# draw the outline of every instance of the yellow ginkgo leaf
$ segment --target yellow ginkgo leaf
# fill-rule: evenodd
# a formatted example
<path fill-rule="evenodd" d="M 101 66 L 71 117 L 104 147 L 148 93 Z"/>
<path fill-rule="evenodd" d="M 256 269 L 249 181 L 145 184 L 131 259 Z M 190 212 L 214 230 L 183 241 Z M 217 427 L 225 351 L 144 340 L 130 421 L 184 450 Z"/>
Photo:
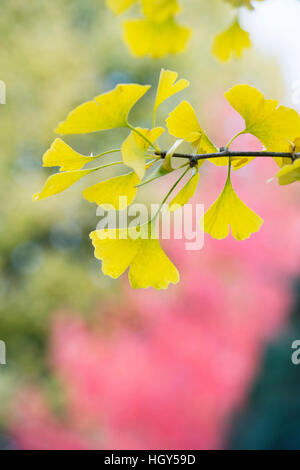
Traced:
<path fill-rule="evenodd" d="M 229 177 L 220 196 L 204 215 L 204 231 L 216 239 L 225 239 L 228 235 L 230 226 L 232 235 L 237 240 L 243 240 L 249 238 L 252 233 L 258 232 L 263 222 L 263 219 L 250 209 L 239 199 L 232 186 L 230 179 Z M 202 225 L 202 220 L 199 224 Z"/>
<path fill-rule="evenodd" d="M 160 58 L 170 54 L 176 54 L 185 50 L 188 41 L 190 37 L 190 29 L 177 24 L 173 18 L 163 22 L 156 22 L 147 18 L 143 19 L 129 20 L 123 22 L 123 27 L 125 40 L 132 54 L 136 56 L 141 57 L 149 55 L 153 58 Z"/>
<path fill-rule="evenodd" d="M 192 176 L 189 180 L 170 203 L 168 208 L 170 212 L 174 212 L 181 207 L 188 203 L 195 193 L 198 185 L 199 179 L 199 174 L 197 171 L 197 173 L 192 175 Z"/>
<path fill-rule="evenodd" d="M 217 148 L 212 143 L 200 126 L 195 112 L 190 103 L 186 101 L 182 101 L 169 115 L 166 121 L 167 126 L 170 134 L 178 138 L 183 139 L 188 142 L 190 142 L 197 151 L 203 151 L 203 153 L 212 153 L 217 151 Z"/>
<path fill-rule="evenodd" d="M 178 271 L 176 268 L 166 255 L 162 249 L 158 239 L 151 239 L 147 240 L 140 240 L 140 249 L 136 256 L 132 261 L 129 272 L 129 279 L 131 286 L 135 289 L 152 287 L 157 290 L 166 289 L 168 288 L 169 284 L 176 284 L 179 282 L 180 278 Z"/>
<path fill-rule="evenodd" d="M 141 235 L 138 239 L 132 232 L 136 233 L 136 229 L 105 229 L 92 232 L 90 237 L 95 248 L 95 258 L 102 260 L 102 272 L 106 275 L 110 276 L 115 279 L 121 276 L 129 267 L 129 280 L 132 287 L 136 289 L 152 287 L 158 290 L 167 288 L 170 283 L 175 284 L 179 282 L 179 273 L 163 251 L 157 238 L 156 234 L 152 233 L 151 227 L 147 224 L 140 227 Z"/>
<path fill-rule="evenodd" d="M 69 146 L 61 139 L 57 138 L 52 144 L 50 148 L 43 156 L 43 167 L 60 167 L 60 171 L 77 170 L 81 169 L 87 163 L 94 160 L 94 156 L 85 156 L 78 153 Z"/>
<path fill-rule="evenodd" d="M 138 0 L 106 0 L 107 6 L 117 15 L 121 14 L 134 4 Z"/>
<path fill-rule="evenodd" d="M 214 41 L 213 48 L 213 53 L 220 61 L 225 62 L 229 61 L 231 57 L 235 56 L 239 59 L 241 58 L 244 50 L 251 47 L 251 42 L 250 37 L 248 32 L 242 29 L 237 18 L 230 27 L 220 34 L 216 36 Z"/>
<path fill-rule="evenodd" d="M 139 242 L 133 238 L 129 237 L 127 229 L 103 229 L 95 231 L 89 234 L 95 250 L 95 257 L 100 260 L 102 260 L 102 273 L 115 279 L 121 276 L 127 269 L 139 250 Z"/>
<path fill-rule="evenodd" d="M 83 177 L 92 172 L 96 169 L 88 169 L 86 170 L 79 170 L 63 172 L 52 175 L 48 178 L 41 192 L 37 193 L 33 196 L 33 200 L 37 201 L 62 192 L 67 189 Z"/>
<path fill-rule="evenodd" d="M 181 79 L 176 82 L 179 73 L 171 71 L 162 69 L 160 75 L 158 88 L 156 98 L 154 109 L 154 115 L 156 115 L 157 110 L 162 103 L 175 94 L 183 90 L 189 86 L 189 82 L 185 79 Z"/>
<path fill-rule="evenodd" d="M 284 106 L 278 106 L 277 100 L 266 100 L 261 92 L 255 88 L 248 85 L 237 85 L 224 94 L 226 98 L 233 108 L 244 118 L 246 127 L 243 133 L 248 133 L 257 137 L 262 143 L 268 151 L 281 152 L 290 152 L 290 142 L 293 142 L 300 134 L 300 115 L 294 110 Z M 282 158 L 274 158 L 281 167 L 284 162 Z"/>
<path fill-rule="evenodd" d="M 134 84 L 123 84 L 117 86 L 114 90 L 96 97 L 91 101 L 85 103 L 74 109 L 68 116 L 65 122 L 61 123 L 55 131 L 59 134 L 81 134 L 94 132 L 111 129 L 119 127 L 127 127 L 128 123 L 128 114 L 137 101 L 149 90 L 150 86 L 145 86 Z"/>
<path fill-rule="evenodd" d="M 210 140 L 203 129 L 200 126 L 195 112 L 190 103 L 186 101 L 182 101 L 169 115 L 166 121 L 167 126 L 170 134 L 178 138 L 183 139 L 188 142 L 191 143 L 194 149 L 198 153 L 216 153 L 218 150 Z M 221 157 L 217 159 L 211 159 L 212 162 L 217 165 L 228 165 L 228 157 Z"/>
<path fill-rule="evenodd" d="M 133 131 L 131 133 L 122 145 L 121 151 L 124 164 L 133 169 L 141 180 L 145 176 L 147 150 L 149 149 L 150 145 L 147 141 L 153 143 L 161 136 L 165 129 L 158 127 L 151 130 L 147 129 L 135 128 L 139 133 L 146 137 L 147 140 L 143 139 L 141 135 Z"/>
<path fill-rule="evenodd" d="M 297 181 L 299 182 L 300 180 L 300 159 L 297 159 L 291 164 L 286 165 L 280 169 L 276 176 L 280 185 L 287 185 Z"/>
<path fill-rule="evenodd" d="M 157 22 L 163 22 L 167 20 L 177 14 L 180 10 L 180 8 L 177 0 L 142 0 L 143 14 L 149 19 L 153 20 Z"/>
<path fill-rule="evenodd" d="M 113 206 L 117 210 L 122 210 L 132 203 L 136 195 L 137 190 L 136 186 L 139 182 L 138 176 L 133 172 L 127 174 L 115 177 L 96 184 L 84 190 L 83 193 L 84 198 L 90 202 L 94 202 L 101 206 L 109 205 Z"/>

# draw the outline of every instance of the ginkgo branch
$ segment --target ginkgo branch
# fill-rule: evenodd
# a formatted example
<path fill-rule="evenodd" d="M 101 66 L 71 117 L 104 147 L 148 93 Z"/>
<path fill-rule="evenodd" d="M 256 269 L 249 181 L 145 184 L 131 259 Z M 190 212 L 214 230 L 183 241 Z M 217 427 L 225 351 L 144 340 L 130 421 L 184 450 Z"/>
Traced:
<path fill-rule="evenodd" d="M 196 164 L 199 160 L 227 157 L 243 158 L 244 157 L 262 157 L 260 158 L 269 157 L 275 158 L 278 157 L 285 158 L 289 158 L 293 161 L 300 158 L 300 153 L 286 152 L 280 152 L 258 151 L 230 151 L 225 148 L 221 148 L 219 152 L 214 153 L 198 154 L 194 154 L 174 153 L 173 158 L 182 158 L 189 159 L 191 164 Z M 155 152 L 155 155 L 165 158 L 167 151 L 161 151 L 159 152 Z"/>
<path fill-rule="evenodd" d="M 161 210 L 168 201 L 168 212 L 174 212 L 190 203 L 196 192 L 200 176 L 198 168 L 204 160 L 210 160 L 218 166 L 228 167 L 228 174 L 223 190 L 201 218 L 199 222 L 202 231 L 219 240 L 226 238 L 230 232 L 236 240 L 243 241 L 259 231 L 264 220 L 246 205 L 238 196 L 231 181 L 231 169 L 240 169 L 253 158 L 276 158 L 280 167 L 275 176 L 281 186 L 299 181 L 300 169 L 300 116 L 295 110 L 278 105 L 277 101 L 266 99 L 260 91 L 248 85 L 236 85 L 225 93 L 226 100 L 245 120 L 245 128 L 230 139 L 227 145 L 217 148 L 202 128 L 192 105 L 186 99 L 170 112 L 165 122 L 169 137 L 178 139 L 167 151 L 161 150 L 156 142 L 166 129 L 154 124 L 152 129 L 132 126 L 128 121 L 129 112 L 148 90 L 150 86 L 134 84 L 123 84 L 74 109 L 58 127 L 56 131 L 60 135 L 83 134 L 120 128 L 126 128 L 131 131 L 118 149 L 107 151 L 95 156 L 80 154 L 60 138 L 56 138 L 43 157 L 43 166 L 48 167 L 60 167 L 59 171 L 49 177 L 40 193 L 34 194 L 33 199 L 37 201 L 61 193 L 86 176 L 98 170 L 116 165 L 130 167 L 130 172 L 97 182 L 83 191 L 83 198 L 104 208 L 108 204 L 119 211 L 131 206 L 139 188 L 157 179 L 178 172 L 177 179 L 167 193 L 155 214 L 146 224 L 139 225 L 141 237 L 135 238 L 130 228 L 114 227 L 95 231 L 90 234 L 97 259 L 102 260 L 102 272 L 116 279 L 129 267 L 129 277 L 132 287 L 162 289 L 179 281 L 179 275 L 176 268 L 162 250 L 157 235 L 148 240 L 150 231 Z M 184 79 L 178 79 L 178 73 L 168 70 L 161 70 L 154 108 L 154 115 L 161 104 L 190 84 Z M 257 138 L 264 151 L 232 151 L 230 146 L 241 134 L 249 134 Z M 91 169 L 85 166 L 99 157 L 121 152 L 121 161 L 111 161 Z M 184 142 L 190 144 L 195 153 L 177 153 Z M 189 172 L 189 176 L 170 203 L 169 198 Z M 174 166 L 171 161 L 172 157 L 184 159 Z M 146 172 L 155 164 L 149 176 Z"/>

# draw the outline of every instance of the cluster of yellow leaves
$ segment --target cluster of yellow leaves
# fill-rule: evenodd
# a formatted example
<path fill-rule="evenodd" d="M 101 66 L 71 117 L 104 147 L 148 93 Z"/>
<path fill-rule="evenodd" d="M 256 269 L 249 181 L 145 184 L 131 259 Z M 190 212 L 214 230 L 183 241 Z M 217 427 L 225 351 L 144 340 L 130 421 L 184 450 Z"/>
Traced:
<path fill-rule="evenodd" d="M 180 12 L 180 6 L 177 0 L 106 0 L 108 6 L 116 15 L 120 15 L 130 8 L 134 4 L 138 4 L 143 17 L 126 20 L 122 23 L 124 38 L 133 55 L 140 57 L 149 55 L 154 58 L 159 58 L 169 54 L 175 54 L 185 50 L 191 34 L 191 30 L 179 24 L 176 19 L 176 15 Z M 215 37 L 212 52 L 221 62 L 227 62 L 233 57 L 240 59 L 245 49 L 251 47 L 251 43 L 249 33 L 242 29 L 237 18 L 233 22 L 225 31 Z M 252 0 L 224 0 L 235 8 L 246 7 L 253 10 Z"/>
<path fill-rule="evenodd" d="M 199 181 L 199 166 L 206 160 L 220 166 L 228 165 L 228 175 L 223 191 L 206 213 L 200 224 L 208 234 L 217 239 L 226 238 L 231 230 L 232 236 L 238 240 L 243 240 L 259 230 L 264 221 L 241 201 L 234 190 L 230 179 L 231 167 L 237 169 L 254 159 L 249 157 L 238 157 L 218 156 L 219 149 L 215 146 L 201 126 L 195 111 L 190 103 L 184 100 L 170 113 L 166 120 L 168 134 L 178 139 L 167 153 L 165 159 L 161 160 L 160 151 L 157 141 L 166 130 L 162 127 L 155 127 L 156 114 L 159 107 L 169 98 L 187 87 L 190 83 L 183 79 L 178 80 L 177 72 L 162 69 L 154 104 L 152 129 L 132 126 L 128 121 L 129 112 L 151 87 L 134 84 L 118 85 L 115 89 L 81 105 L 72 111 L 55 131 L 60 134 L 80 134 L 124 127 L 131 131 L 120 148 L 94 155 L 83 155 L 74 150 L 60 138 L 55 139 L 49 150 L 44 154 L 43 163 L 45 167 L 59 167 L 59 171 L 48 178 L 41 192 L 34 195 L 36 201 L 62 192 L 87 175 L 112 165 L 124 165 L 132 171 L 97 183 L 83 190 L 84 198 L 105 208 L 124 209 L 133 202 L 139 187 L 183 167 L 183 172 L 168 194 L 167 198 L 189 171 L 186 183 L 168 205 L 171 213 L 188 203 L 195 194 Z M 116 279 L 128 268 L 130 282 L 133 288 L 145 288 L 151 286 L 157 289 L 163 289 L 179 280 L 179 274 L 162 249 L 153 227 L 156 217 L 146 224 L 132 228 L 111 228 L 95 231 L 91 235 L 96 257 L 102 260 L 102 272 Z M 261 92 L 248 85 L 236 85 L 224 95 L 233 108 L 244 118 L 245 126 L 230 142 L 241 134 L 248 133 L 256 136 L 269 152 L 300 152 L 300 116 L 292 109 L 278 105 L 277 101 L 265 99 Z M 197 166 L 190 169 L 189 161 L 174 170 L 171 161 L 176 150 L 183 142 L 189 143 L 193 153 L 202 155 Z M 285 165 L 287 160 L 275 158 L 281 169 L 277 175 L 280 185 L 300 180 L 300 159 L 296 159 L 292 164 Z M 121 154 L 121 159 L 90 168 L 85 166 L 104 156 L 117 152 Z M 152 164 L 161 161 L 153 171 Z"/>
<path fill-rule="evenodd" d="M 134 200 L 139 184 L 144 177 L 146 170 L 153 164 L 147 160 L 149 149 L 158 150 L 155 143 L 165 130 L 161 127 L 146 129 L 131 126 L 128 122 L 128 115 L 135 104 L 151 87 L 135 84 L 123 84 L 118 86 L 113 90 L 75 108 L 57 128 L 56 132 L 61 135 L 72 134 L 82 134 L 123 127 L 129 128 L 131 132 L 122 145 L 120 149 L 94 156 L 81 155 L 64 142 L 61 138 L 57 138 L 43 157 L 44 167 L 60 167 L 60 171 L 49 177 L 40 193 L 33 195 L 34 200 L 40 200 L 64 191 L 85 176 L 108 166 L 124 164 L 135 171 L 102 181 L 87 188 L 83 192 L 84 198 L 103 207 L 113 207 L 117 210 L 122 210 Z M 145 288 L 151 286 L 157 289 L 164 289 L 171 283 L 177 283 L 179 279 L 178 271 L 164 253 L 156 236 L 147 224 L 140 227 L 140 237 L 134 236 L 136 230 L 111 229 L 92 232 L 91 238 L 95 247 L 95 256 L 103 261 L 102 268 L 104 273 L 114 278 L 119 276 L 129 267 L 129 277 L 131 285 L 135 288 Z M 189 82 L 185 80 L 177 80 L 178 73 L 162 69 L 154 106 L 154 122 L 158 108 L 170 97 L 189 86 Z M 103 156 L 116 151 L 121 152 L 122 160 L 87 169 L 83 168 L 87 164 Z M 118 8 L 122 9 L 130 2 L 119 2 Z"/>
<path fill-rule="evenodd" d="M 107 0 L 108 7 L 112 9 L 115 14 L 121 14 L 135 3 L 139 3 L 140 9 L 142 16 L 141 18 L 125 20 L 122 25 L 125 40 L 131 52 L 136 56 L 140 57 L 149 55 L 153 58 L 159 58 L 169 54 L 175 54 L 184 51 L 188 42 L 190 35 L 190 29 L 179 24 L 175 18 L 180 9 L 179 5 L 177 0 L 141 0 L 137 2 L 137 0 Z"/>

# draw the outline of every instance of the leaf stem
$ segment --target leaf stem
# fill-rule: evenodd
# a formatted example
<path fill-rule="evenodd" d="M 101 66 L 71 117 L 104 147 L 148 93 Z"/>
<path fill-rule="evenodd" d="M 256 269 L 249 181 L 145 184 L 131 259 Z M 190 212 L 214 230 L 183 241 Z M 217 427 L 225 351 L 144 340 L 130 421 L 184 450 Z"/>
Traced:
<path fill-rule="evenodd" d="M 91 172 L 100 170 L 101 169 L 102 169 L 113 166 L 123 164 L 124 166 L 124 162 L 122 161 L 116 161 L 118 162 L 114 162 L 108 163 L 104 165 L 94 168 L 90 168 Z"/>
<path fill-rule="evenodd" d="M 125 165 L 123 161 L 115 161 L 117 162 L 113 162 L 105 164 L 104 165 L 93 168 L 89 168 L 90 172 L 96 171 L 109 167 L 119 165 Z M 146 162 L 149 167 L 158 160 L 156 159 L 152 159 L 147 157 L 147 160 L 149 161 Z M 82 171 L 80 170 L 72 170 L 75 171 Z"/>
<path fill-rule="evenodd" d="M 245 130 L 238 132 L 237 134 L 232 137 L 225 147 L 225 149 L 229 150 L 230 145 L 235 141 L 233 140 L 236 140 L 239 136 L 244 134 L 245 132 Z"/>
<path fill-rule="evenodd" d="M 153 115 L 153 128 L 155 128 L 156 118 L 156 111 L 154 108 Z"/>
<path fill-rule="evenodd" d="M 171 194 L 175 189 L 179 183 L 190 169 L 190 167 L 188 167 L 181 175 L 179 178 L 173 185 L 161 203 L 156 213 L 152 219 L 151 222 L 154 222 L 158 216 L 163 206 L 164 205 Z"/>
<path fill-rule="evenodd" d="M 92 158 L 96 159 L 103 156 L 107 155 L 111 153 L 116 153 L 121 151 L 121 149 L 111 149 L 113 150 L 106 151 L 97 155 L 91 155 Z"/>
<path fill-rule="evenodd" d="M 157 179 L 161 178 L 170 174 L 172 172 L 167 172 L 164 174 L 158 175 L 151 177 L 148 179 L 144 181 L 135 186 L 138 188 L 139 188 L 147 184 L 156 180 Z M 189 164 L 186 163 L 185 164 L 178 166 L 180 167 L 174 168 L 172 170 L 173 172 L 185 167 Z"/>
<path fill-rule="evenodd" d="M 231 165 L 232 167 L 231 163 L 231 159 L 229 156 L 228 163 L 228 169 L 227 182 L 231 180 Z"/>

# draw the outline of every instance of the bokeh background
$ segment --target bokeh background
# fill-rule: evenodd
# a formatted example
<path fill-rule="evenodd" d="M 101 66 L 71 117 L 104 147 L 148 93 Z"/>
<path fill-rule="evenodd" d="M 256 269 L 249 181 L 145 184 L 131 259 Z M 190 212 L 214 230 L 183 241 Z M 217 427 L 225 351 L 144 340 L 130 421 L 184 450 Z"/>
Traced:
<path fill-rule="evenodd" d="M 242 12 L 241 21 L 250 31 L 254 46 L 241 60 L 224 65 L 211 56 L 212 38 L 230 23 L 235 12 L 221 0 L 183 0 L 182 21 L 194 29 L 193 39 L 186 53 L 158 60 L 133 58 L 123 43 L 119 20 L 106 8 L 104 0 L 30 0 L 2 0 L 0 20 L 0 78 L 7 84 L 7 104 L 0 107 L 1 148 L 0 171 L 0 339 L 7 343 L 7 366 L 0 366 L 0 448 L 7 449 L 290 449 L 300 448 L 300 368 L 291 363 L 291 343 L 300 337 L 300 186 L 279 188 L 276 182 L 265 182 L 276 173 L 274 162 L 254 162 L 234 174 L 233 182 L 243 200 L 266 220 L 261 232 L 245 242 L 239 243 L 230 238 L 219 243 L 206 236 L 204 250 L 186 253 L 183 243 L 172 241 L 166 244 L 166 249 L 181 271 L 181 283 L 164 292 L 130 290 L 126 277 L 115 282 L 103 276 L 87 235 L 97 225 L 96 208 L 80 197 L 81 183 L 60 196 L 38 203 L 32 203 L 32 194 L 39 190 L 49 172 L 41 167 L 41 156 L 54 139 L 53 130 L 73 107 L 123 82 L 156 84 L 161 66 L 175 71 L 192 82 L 185 95 L 196 108 L 200 121 L 218 145 L 223 145 L 243 123 L 226 103 L 222 93 L 237 83 L 248 83 L 261 89 L 268 98 L 275 98 L 300 110 L 297 91 L 300 87 L 299 42 L 300 3 L 295 0 L 268 0 L 255 6 L 255 12 Z M 215 199 L 224 182 L 226 170 L 207 164 L 201 168 L 201 183 L 194 201 L 209 204 Z M 125 133 L 115 131 L 67 139 L 78 151 L 95 153 L 116 146 Z M 131 119 L 145 127 L 150 125 L 153 92 L 137 108 Z M 161 199 L 161 183 L 141 193 L 140 198 Z M 236 148 L 260 148 L 258 142 L 246 136 L 236 142 Z M 160 111 L 160 120 L 164 119 L 172 106 L 171 102 Z"/>

